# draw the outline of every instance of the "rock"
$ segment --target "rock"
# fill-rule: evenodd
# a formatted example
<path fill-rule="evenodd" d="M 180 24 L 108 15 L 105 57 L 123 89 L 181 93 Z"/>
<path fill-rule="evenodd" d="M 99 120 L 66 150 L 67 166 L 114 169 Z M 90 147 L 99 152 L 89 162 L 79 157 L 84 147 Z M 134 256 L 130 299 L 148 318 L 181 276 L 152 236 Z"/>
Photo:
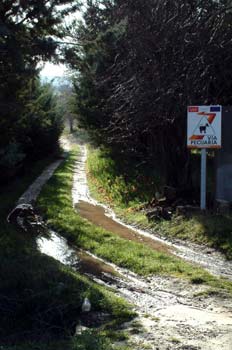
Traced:
<path fill-rule="evenodd" d="M 81 335 L 84 331 L 88 330 L 88 327 L 83 326 L 78 324 L 75 329 L 75 335 Z"/>
<path fill-rule="evenodd" d="M 158 221 L 162 219 L 169 220 L 171 219 L 172 212 L 169 209 L 171 208 L 160 207 L 162 206 L 157 206 L 153 209 L 149 210 L 146 214 L 147 217 L 149 221 L 155 220 L 159 220 Z"/>
<path fill-rule="evenodd" d="M 162 205 L 162 206 L 166 205 L 167 201 L 166 197 L 164 197 L 160 198 L 157 202 L 158 202 L 158 205 Z"/>
<path fill-rule="evenodd" d="M 84 300 L 83 304 L 82 305 L 82 312 L 90 312 L 91 308 L 91 304 L 88 298 L 86 297 Z"/>

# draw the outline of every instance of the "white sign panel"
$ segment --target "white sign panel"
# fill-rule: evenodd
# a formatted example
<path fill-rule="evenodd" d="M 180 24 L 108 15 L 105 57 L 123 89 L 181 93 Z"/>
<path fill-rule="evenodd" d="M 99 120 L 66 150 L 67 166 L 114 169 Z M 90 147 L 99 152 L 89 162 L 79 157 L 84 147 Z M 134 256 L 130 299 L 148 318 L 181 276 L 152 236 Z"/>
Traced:
<path fill-rule="evenodd" d="M 187 139 L 187 144 L 188 148 L 221 148 L 221 122 L 222 106 L 188 106 L 188 116 Z"/>

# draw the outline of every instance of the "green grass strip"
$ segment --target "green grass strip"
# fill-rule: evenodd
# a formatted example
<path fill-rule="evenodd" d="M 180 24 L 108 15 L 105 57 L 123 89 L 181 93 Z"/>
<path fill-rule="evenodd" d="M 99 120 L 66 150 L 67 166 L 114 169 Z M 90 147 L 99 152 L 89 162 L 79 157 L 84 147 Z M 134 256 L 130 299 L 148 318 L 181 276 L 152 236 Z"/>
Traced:
<path fill-rule="evenodd" d="M 171 221 L 164 220 L 149 222 L 143 211 L 139 210 L 144 202 L 148 202 L 153 199 L 156 191 L 160 188 L 157 176 L 146 177 L 142 172 L 138 178 L 131 170 L 132 166 L 127 165 L 126 169 L 118 169 L 118 164 L 106 150 L 89 148 L 88 158 L 87 162 L 88 176 L 91 193 L 98 201 L 110 204 L 119 217 L 123 218 L 124 221 L 136 224 L 143 228 L 149 228 L 165 236 L 187 240 L 201 244 L 205 244 L 218 250 L 224 254 L 228 259 L 232 259 L 232 215 L 220 215 L 210 212 L 206 214 L 195 213 L 188 217 L 174 215 Z"/>
<path fill-rule="evenodd" d="M 112 233 L 95 226 L 79 216 L 73 208 L 71 194 L 74 166 L 76 158 L 76 152 L 72 152 L 69 157 L 57 170 L 53 176 L 43 189 L 38 201 L 38 206 L 47 219 L 49 224 L 56 230 L 68 239 L 72 243 L 116 264 L 119 266 L 127 268 L 141 275 L 157 274 L 175 276 L 184 278 L 194 281 L 201 281 L 211 286 L 226 289 L 232 292 L 232 283 L 212 276 L 204 270 L 187 263 L 180 259 L 163 253 L 157 252 L 142 244 L 123 239 Z"/>
<path fill-rule="evenodd" d="M 100 350 L 113 349 L 109 345 L 111 336 L 101 330 L 93 331 L 78 337 L 72 337 L 75 327 L 79 322 L 82 302 L 86 296 L 90 299 L 93 311 L 107 312 L 112 315 L 112 327 L 130 319 L 135 315 L 129 304 L 107 289 L 94 283 L 85 277 L 73 272 L 52 258 L 40 253 L 37 249 L 35 242 L 36 236 L 31 232 L 23 232 L 7 222 L 6 217 L 19 197 L 35 179 L 54 159 L 50 158 L 34 164 L 33 168 L 29 168 L 26 173 L 16 180 L 1 188 L 0 219 L 0 255 L 1 259 L 0 270 L 0 306 L 1 310 L 0 325 L 0 344 L 4 344 L 4 349 L 9 350 L 53 350 L 57 349 L 78 350 L 90 349 Z M 57 331 L 59 335 L 59 341 L 57 337 Z"/>

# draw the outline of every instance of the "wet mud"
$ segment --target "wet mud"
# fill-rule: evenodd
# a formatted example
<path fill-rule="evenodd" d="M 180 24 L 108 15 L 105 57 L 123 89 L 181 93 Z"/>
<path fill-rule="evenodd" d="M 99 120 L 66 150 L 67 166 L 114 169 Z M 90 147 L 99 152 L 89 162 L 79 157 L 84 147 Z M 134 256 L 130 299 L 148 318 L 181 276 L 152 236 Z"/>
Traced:
<path fill-rule="evenodd" d="M 148 238 L 147 242 L 155 241 L 154 246 L 160 247 L 160 248 L 185 260 L 193 263 L 204 268 L 211 273 L 217 276 L 223 277 L 232 281 L 232 261 L 228 261 L 218 252 L 211 248 L 210 248 L 189 242 L 185 242 L 176 239 L 171 241 L 165 237 L 163 237 L 150 230 L 143 230 L 132 225 L 128 225 L 115 215 L 115 213 L 107 206 L 97 202 L 97 201 L 90 196 L 88 185 L 86 171 L 87 149 L 85 145 L 80 145 L 80 154 L 76 163 L 74 174 L 72 194 L 74 207 L 78 207 L 84 217 L 96 224 L 98 219 L 94 217 L 96 213 L 99 213 L 102 222 L 106 220 L 103 216 L 103 210 L 106 218 L 112 219 L 114 223 L 113 226 L 117 223 L 138 235 L 138 241 L 141 242 L 143 238 Z M 92 216 L 87 212 L 91 210 L 95 214 Z M 88 207 L 86 203 L 89 203 Z M 94 207 L 98 207 L 95 210 Z M 101 210 L 98 208 L 104 208 Z"/>
<path fill-rule="evenodd" d="M 42 237 L 38 238 L 37 243 L 40 251 L 53 257 L 73 269 L 87 276 L 97 283 L 108 287 L 134 305 L 134 309 L 138 315 L 137 319 L 122 326 L 130 335 L 130 344 L 134 350 L 146 349 L 163 350 L 173 349 L 206 350 L 231 350 L 232 320 L 232 299 L 226 294 L 208 294 L 209 287 L 192 285 L 186 281 L 174 278 L 154 276 L 144 278 L 97 257 L 88 252 L 80 251 L 69 245 L 64 238 L 52 231 L 47 238 Z"/>
<path fill-rule="evenodd" d="M 49 232 L 46 236 L 41 236 L 37 238 L 37 245 L 40 252 L 47 255 L 52 257 L 65 265 L 70 267 L 76 271 L 89 277 L 93 279 L 100 279 L 107 283 L 111 283 L 116 277 L 120 277 L 120 275 L 113 267 L 101 260 L 95 257 L 91 254 L 79 249 L 75 248 L 68 244 L 67 240 L 52 230 L 49 230 Z"/>
<path fill-rule="evenodd" d="M 125 279 L 119 278 L 110 285 L 116 292 L 134 305 L 138 315 L 136 326 L 132 323 L 125 325 L 125 329 L 130 333 L 130 342 L 133 349 L 176 350 L 232 350 L 232 296 L 219 294 L 212 295 L 208 293 L 209 287 L 192 285 L 185 281 L 173 278 L 152 276 L 148 278 L 139 277 L 129 271 L 113 266 Z M 147 232 L 127 225 L 117 218 L 110 208 L 99 204 L 90 196 L 87 181 L 85 165 L 87 154 L 86 147 L 81 146 L 81 154 L 76 165 L 73 187 L 73 203 L 81 215 L 92 222 L 112 231 L 112 226 L 116 228 L 117 234 L 123 233 L 127 239 L 134 237 L 135 231 L 141 239 L 145 237 L 169 248 L 178 256 L 202 266 L 215 275 L 222 276 L 232 280 L 232 263 L 228 262 L 218 253 L 205 247 L 194 244 L 168 241 L 162 237 L 154 236 L 154 232 Z M 125 232 L 121 226 L 130 230 L 129 238 Z M 100 280 L 95 278 L 95 282 L 104 283 Z M 108 287 L 110 283 L 104 282 Z M 120 229 L 116 224 L 120 224 Z"/>
<path fill-rule="evenodd" d="M 117 222 L 110 217 L 106 216 L 106 212 L 104 207 L 86 202 L 80 200 L 75 207 L 80 216 L 86 219 L 94 224 L 103 228 L 118 235 L 123 238 L 128 240 L 144 244 L 157 251 L 168 252 L 170 255 L 172 250 L 170 246 L 145 236 L 140 235 L 135 231 Z"/>
<path fill-rule="evenodd" d="M 69 245 L 64 238 L 51 231 L 48 237 L 39 237 L 37 241 L 38 249 L 43 253 L 49 255 L 77 271 L 84 274 L 97 283 L 111 288 L 119 295 L 134 305 L 134 309 L 138 315 L 137 319 L 121 326 L 129 333 L 129 345 L 135 350 L 151 349 L 160 350 L 232 350 L 232 297 L 225 292 L 212 292 L 208 286 L 200 285 L 193 285 L 186 281 L 175 278 L 155 276 L 142 277 L 99 258 L 88 252 L 79 251 L 74 247 Z M 143 238 L 148 237 L 175 248 L 177 255 L 198 263 L 219 276 L 226 275 L 228 279 L 232 277 L 230 262 L 225 261 L 220 255 L 213 251 L 208 255 L 204 248 L 194 245 L 179 244 L 171 242 L 159 237 L 152 237 L 153 233 L 135 229 Z M 81 145 L 81 153 L 76 165 L 73 188 L 73 206 L 79 205 L 80 214 L 86 217 L 85 211 L 89 211 L 92 207 L 86 206 L 85 201 L 93 206 L 99 204 L 90 196 L 88 188 L 85 169 L 86 153 L 86 148 Z M 110 209 L 103 206 L 100 215 L 102 221 L 102 214 L 134 231 L 133 227 L 121 223 Z"/>

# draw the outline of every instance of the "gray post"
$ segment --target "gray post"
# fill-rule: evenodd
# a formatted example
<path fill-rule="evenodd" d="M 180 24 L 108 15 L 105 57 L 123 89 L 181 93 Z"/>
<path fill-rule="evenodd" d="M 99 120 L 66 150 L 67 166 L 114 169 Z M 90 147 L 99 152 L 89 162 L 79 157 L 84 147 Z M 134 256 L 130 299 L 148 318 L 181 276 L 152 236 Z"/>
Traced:
<path fill-rule="evenodd" d="M 201 210 L 206 210 L 206 168 L 207 152 L 205 148 L 204 147 L 201 151 L 201 203 L 200 201 Z"/>

